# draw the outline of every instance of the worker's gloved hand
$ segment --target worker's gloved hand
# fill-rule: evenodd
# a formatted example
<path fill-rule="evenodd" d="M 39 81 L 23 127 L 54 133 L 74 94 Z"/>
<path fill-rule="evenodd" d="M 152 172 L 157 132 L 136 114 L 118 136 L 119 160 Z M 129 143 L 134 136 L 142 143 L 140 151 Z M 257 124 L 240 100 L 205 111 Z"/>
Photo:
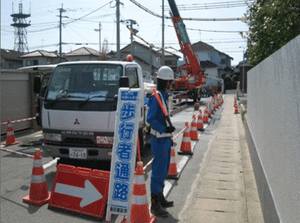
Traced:
<path fill-rule="evenodd" d="M 173 126 L 170 126 L 166 127 L 166 128 L 164 132 L 167 133 L 171 133 L 175 131 L 175 127 Z"/>

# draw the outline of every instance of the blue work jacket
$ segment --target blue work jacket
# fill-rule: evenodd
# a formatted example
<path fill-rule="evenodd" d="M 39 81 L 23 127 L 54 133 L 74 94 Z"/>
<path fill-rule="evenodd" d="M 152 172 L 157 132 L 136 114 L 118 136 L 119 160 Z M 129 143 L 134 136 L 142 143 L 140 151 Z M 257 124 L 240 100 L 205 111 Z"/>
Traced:
<path fill-rule="evenodd" d="M 157 131 L 161 134 L 165 131 L 166 126 L 166 122 L 165 117 L 157 101 L 155 95 L 154 97 L 154 93 L 150 98 L 148 103 L 149 107 L 147 118 L 147 122 L 152 126 L 150 127 Z M 160 91 L 161 94 L 166 105 L 167 106 L 168 95 L 166 92 L 162 91 Z"/>

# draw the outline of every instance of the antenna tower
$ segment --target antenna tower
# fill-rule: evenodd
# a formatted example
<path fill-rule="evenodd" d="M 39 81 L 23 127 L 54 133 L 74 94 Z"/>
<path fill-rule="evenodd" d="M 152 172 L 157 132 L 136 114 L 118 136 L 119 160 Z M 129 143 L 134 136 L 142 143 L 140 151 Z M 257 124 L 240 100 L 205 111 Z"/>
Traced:
<path fill-rule="evenodd" d="M 30 24 L 26 22 L 26 18 L 30 17 L 32 15 L 28 14 L 24 14 L 23 11 L 23 7 L 22 0 L 21 1 L 19 4 L 19 13 L 17 14 L 13 12 L 13 14 L 11 14 L 11 17 L 13 17 L 13 21 L 14 23 L 10 25 L 14 27 L 15 27 L 14 36 L 14 50 L 15 50 L 23 54 L 23 52 L 24 54 L 26 49 L 27 53 L 29 51 L 28 48 L 27 39 L 26 35 L 27 35 L 26 27 L 30 26 Z"/>

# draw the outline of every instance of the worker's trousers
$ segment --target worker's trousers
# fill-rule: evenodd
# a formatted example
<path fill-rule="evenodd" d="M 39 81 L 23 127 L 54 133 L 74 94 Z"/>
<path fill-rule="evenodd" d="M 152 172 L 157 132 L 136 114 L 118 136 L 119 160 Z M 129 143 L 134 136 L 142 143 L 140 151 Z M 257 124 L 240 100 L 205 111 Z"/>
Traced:
<path fill-rule="evenodd" d="M 158 194 L 162 192 L 164 185 L 164 180 L 167 178 L 169 169 L 170 159 L 171 149 L 171 145 L 172 139 L 170 138 L 156 138 L 154 135 L 151 142 L 151 145 L 152 151 L 154 158 L 152 165 L 151 186 L 151 193 L 153 193 Z"/>

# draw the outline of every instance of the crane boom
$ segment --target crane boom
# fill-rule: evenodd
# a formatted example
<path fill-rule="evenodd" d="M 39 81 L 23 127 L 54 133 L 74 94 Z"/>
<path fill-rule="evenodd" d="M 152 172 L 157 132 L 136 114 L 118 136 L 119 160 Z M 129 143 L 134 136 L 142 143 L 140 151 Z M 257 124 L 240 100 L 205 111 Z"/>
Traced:
<path fill-rule="evenodd" d="M 181 82 L 181 86 L 183 86 L 182 83 L 186 83 L 186 87 L 189 89 L 196 88 L 201 86 L 205 84 L 205 76 L 199 61 L 195 55 L 194 51 L 192 47 L 184 24 L 182 19 L 180 16 L 175 0 L 168 0 L 171 11 L 172 11 L 171 16 L 173 23 L 177 36 L 181 50 L 184 56 L 185 64 L 185 66 L 181 67 L 180 70 L 187 70 L 188 76 L 188 77 L 184 77 L 178 82 Z M 194 81 L 189 81 L 189 80 L 192 76 L 194 79 Z"/>

